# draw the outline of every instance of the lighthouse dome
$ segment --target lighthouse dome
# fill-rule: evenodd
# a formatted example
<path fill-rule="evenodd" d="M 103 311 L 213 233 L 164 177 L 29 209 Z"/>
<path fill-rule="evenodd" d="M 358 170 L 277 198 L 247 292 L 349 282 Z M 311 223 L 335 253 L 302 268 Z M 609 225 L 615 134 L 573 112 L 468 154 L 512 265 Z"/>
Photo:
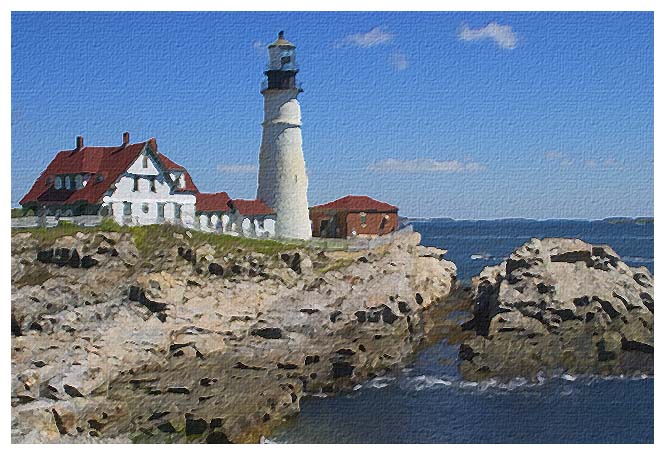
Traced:
<path fill-rule="evenodd" d="M 284 38 L 284 31 L 280 31 L 278 35 L 278 39 L 274 42 L 268 45 L 268 48 L 277 47 L 286 47 L 295 48 L 295 45 Z"/>
<path fill-rule="evenodd" d="M 298 71 L 297 64 L 295 58 L 295 45 L 284 38 L 284 32 L 281 31 L 276 41 L 268 45 L 269 59 L 268 71 Z"/>

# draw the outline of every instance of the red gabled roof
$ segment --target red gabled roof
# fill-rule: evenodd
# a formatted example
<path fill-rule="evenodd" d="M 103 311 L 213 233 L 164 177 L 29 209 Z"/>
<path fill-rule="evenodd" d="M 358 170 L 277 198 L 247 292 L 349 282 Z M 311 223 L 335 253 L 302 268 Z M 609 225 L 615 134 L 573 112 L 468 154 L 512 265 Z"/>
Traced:
<path fill-rule="evenodd" d="M 178 192 L 189 192 L 198 193 L 198 189 L 194 183 L 193 180 L 190 175 L 185 169 L 184 171 L 184 178 L 185 186 L 181 188 L 177 188 L 173 191 Z"/>
<path fill-rule="evenodd" d="M 185 169 L 184 167 L 174 162 L 170 159 L 164 155 L 160 153 L 158 153 L 158 157 L 165 170 L 177 170 L 184 171 Z"/>
<path fill-rule="evenodd" d="M 124 146 L 104 147 L 84 147 L 79 150 L 67 150 L 59 152 L 35 182 L 27 194 L 21 199 L 20 204 L 34 203 L 57 204 L 69 205 L 80 201 L 93 204 L 98 203 L 115 182 L 129 167 L 138 157 L 147 144 L 156 155 L 162 166 L 168 170 L 179 170 L 184 172 L 185 178 L 185 186 L 177 191 L 198 191 L 187 171 L 158 152 L 155 138 L 147 141 Z M 92 174 L 86 186 L 78 190 L 54 189 L 54 179 L 56 175 L 71 174 L 81 174 L 87 173 Z"/>
<path fill-rule="evenodd" d="M 231 211 L 227 204 L 231 199 L 226 192 L 220 192 L 218 193 L 198 193 L 196 196 L 196 212 Z"/>
<path fill-rule="evenodd" d="M 275 211 L 267 205 L 261 200 L 252 200 L 234 199 L 230 201 L 231 206 L 237 209 L 240 214 L 247 216 L 270 215 L 275 214 Z"/>
<path fill-rule="evenodd" d="M 398 207 L 379 201 L 367 196 L 357 196 L 349 195 L 331 202 L 311 207 L 313 209 L 329 209 L 346 210 L 352 212 L 393 212 L 398 211 Z"/>
<path fill-rule="evenodd" d="M 157 152 L 158 158 L 163 168 L 168 171 L 180 171 L 184 173 L 184 177 L 185 185 L 183 188 L 176 188 L 175 191 L 178 192 L 191 192 L 198 193 L 198 189 L 194 183 L 193 180 L 188 172 L 184 167 L 173 161 L 161 153 Z M 156 151 L 156 140 L 154 143 L 155 149 Z M 150 144 L 153 145 L 152 141 Z"/>

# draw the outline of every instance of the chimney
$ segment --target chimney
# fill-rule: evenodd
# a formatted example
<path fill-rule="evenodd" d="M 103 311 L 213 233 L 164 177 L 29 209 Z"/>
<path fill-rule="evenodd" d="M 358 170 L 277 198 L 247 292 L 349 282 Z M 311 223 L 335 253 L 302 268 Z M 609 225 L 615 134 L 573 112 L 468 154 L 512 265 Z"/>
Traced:
<path fill-rule="evenodd" d="M 83 148 L 84 144 L 83 136 L 77 136 L 76 139 L 76 149 L 77 151 Z"/>
<path fill-rule="evenodd" d="M 129 144 L 129 132 L 124 132 L 123 135 L 123 140 L 122 145 L 123 147 Z"/>

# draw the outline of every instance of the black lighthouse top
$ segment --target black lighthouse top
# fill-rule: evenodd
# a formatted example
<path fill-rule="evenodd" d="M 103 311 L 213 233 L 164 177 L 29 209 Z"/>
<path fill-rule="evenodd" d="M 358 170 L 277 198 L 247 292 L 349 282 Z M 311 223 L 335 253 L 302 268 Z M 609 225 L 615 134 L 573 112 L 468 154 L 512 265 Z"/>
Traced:
<path fill-rule="evenodd" d="M 280 31 L 276 41 L 268 45 L 269 61 L 267 68 L 264 73 L 267 77 L 267 83 L 263 90 L 272 90 L 270 89 L 282 90 L 299 89 L 296 83 L 296 75 L 299 70 L 296 60 L 295 45 L 284 38 L 284 32 Z"/>

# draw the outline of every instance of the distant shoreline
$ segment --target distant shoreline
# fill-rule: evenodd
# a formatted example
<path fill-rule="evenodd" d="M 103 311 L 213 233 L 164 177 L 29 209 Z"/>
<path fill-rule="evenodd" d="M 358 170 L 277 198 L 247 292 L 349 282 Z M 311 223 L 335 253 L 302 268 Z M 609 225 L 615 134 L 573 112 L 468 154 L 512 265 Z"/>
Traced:
<path fill-rule="evenodd" d="M 546 218 L 542 219 L 514 217 L 500 218 L 466 219 L 458 219 L 447 217 L 411 217 L 403 216 L 401 220 L 408 222 L 438 221 L 461 222 L 470 222 L 487 221 L 496 222 L 519 221 L 544 222 L 549 221 L 566 221 L 589 222 L 605 222 L 617 224 L 624 223 L 654 223 L 654 216 L 624 217 L 610 217 L 599 219 L 567 218 Z"/>

